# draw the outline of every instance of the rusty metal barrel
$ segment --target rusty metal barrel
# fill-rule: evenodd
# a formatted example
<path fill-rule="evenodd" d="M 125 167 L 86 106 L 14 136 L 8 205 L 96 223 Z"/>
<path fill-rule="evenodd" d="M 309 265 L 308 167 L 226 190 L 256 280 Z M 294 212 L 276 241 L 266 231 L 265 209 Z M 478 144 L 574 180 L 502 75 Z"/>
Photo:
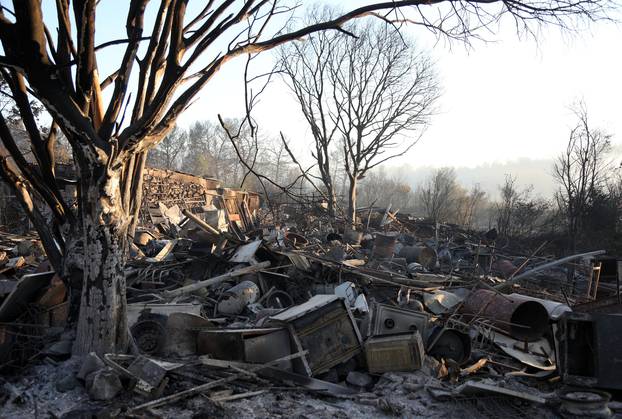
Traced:
<path fill-rule="evenodd" d="M 361 243 L 362 235 L 363 237 L 363 232 L 350 229 L 345 229 L 343 236 L 344 239 L 346 243 L 351 244 L 357 245 Z"/>
<path fill-rule="evenodd" d="M 493 270 L 497 271 L 506 279 L 510 278 L 513 273 L 516 272 L 517 268 L 512 262 L 506 259 L 502 259 L 495 261 L 492 266 Z"/>
<path fill-rule="evenodd" d="M 484 318 L 491 322 L 494 326 L 519 340 L 530 341 L 539 339 L 549 328 L 549 316 L 545 307 L 540 302 L 519 298 L 521 297 L 503 295 L 489 290 L 479 289 L 472 292 L 463 303 L 462 313 Z"/>
<path fill-rule="evenodd" d="M 407 263 L 411 263 L 416 262 L 420 264 L 427 269 L 432 269 L 436 264 L 438 257 L 436 252 L 434 249 L 424 246 L 404 246 L 400 251 L 399 256 L 406 259 Z"/>
<path fill-rule="evenodd" d="M 382 234 L 378 233 L 380 234 L 376 234 L 374 241 L 374 245 L 372 253 L 372 258 L 379 259 L 387 259 L 392 257 L 394 253 L 395 247 L 396 242 L 398 234 L 396 233 L 388 233 Z"/>

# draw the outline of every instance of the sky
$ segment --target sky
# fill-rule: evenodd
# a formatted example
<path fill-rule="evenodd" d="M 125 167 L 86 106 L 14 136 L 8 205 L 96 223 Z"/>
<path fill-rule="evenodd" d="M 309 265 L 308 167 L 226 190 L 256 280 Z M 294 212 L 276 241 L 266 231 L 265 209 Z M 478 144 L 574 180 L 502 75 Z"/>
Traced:
<path fill-rule="evenodd" d="M 437 112 L 421 140 L 408 154 L 388 164 L 393 167 L 452 166 L 472 168 L 480 165 L 499 164 L 522 159 L 551 160 L 564 149 L 574 119 L 570 107 L 576 100 L 583 100 L 594 123 L 613 134 L 613 143 L 622 144 L 622 76 L 621 28 L 613 23 L 596 22 L 585 30 L 574 33 L 563 32 L 556 28 L 544 29 L 535 41 L 532 37 L 519 38 L 510 24 L 502 24 L 499 33 L 485 36 L 488 42 L 474 42 L 469 46 L 455 41 L 449 45 L 421 28 L 407 28 L 422 49 L 427 51 L 435 62 L 443 90 Z M 255 114 L 264 133 L 275 136 L 280 131 L 297 144 L 302 154 L 311 140 L 310 133 L 292 96 L 283 83 L 277 80 L 267 89 Z M 228 72 L 221 72 L 180 120 L 182 126 L 198 119 L 215 119 L 218 113 L 230 116 L 241 115 L 241 78 L 238 63 Z"/>
<path fill-rule="evenodd" d="M 543 28 L 535 40 L 530 37 L 518 37 L 511 22 L 503 20 L 494 33 L 483 34 L 488 42 L 473 41 L 469 46 L 459 42 L 448 43 L 418 26 L 405 29 L 435 62 L 443 92 L 437 106 L 438 110 L 421 140 L 407 155 L 392 161 L 387 165 L 406 173 L 430 167 L 452 166 L 466 168 L 508 164 L 520 168 L 515 162 L 550 161 L 564 149 L 574 119 L 569 107 L 578 100 L 584 100 L 593 123 L 614 135 L 613 144 L 622 144 L 622 120 L 620 116 L 622 96 L 622 57 L 620 43 L 622 28 L 612 23 L 597 22 L 576 33 L 563 32 L 556 28 Z M 178 124 L 185 127 L 197 120 L 217 120 L 218 113 L 228 117 L 242 117 L 244 107 L 242 76 L 243 59 L 237 59 L 225 65 L 201 93 L 196 101 L 179 119 Z M 264 93 L 254 115 L 264 135 L 276 136 L 281 130 L 303 156 L 311 141 L 310 133 L 294 99 L 283 83 L 277 78 Z M 98 10 L 98 20 L 105 23 L 98 27 L 97 38 L 102 41 L 122 36 L 123 32 L 117 0 L 103 0 Z M 270 68 L 272 55 L 269 51 L 257 61 L 254 71 L 260 73 Z M 323 2 L 340 5 L 345 11 L 362 3 L 355 0 L 333 1 Z M 551 175 L 545 170 L 535 168 L 530 178 L 537 179 L 539 170 L 542 177 Z M 107 60 L 99 58 L 101 73 L 106 74 Z M 44 11 L 55 2 L 44 0 Z M 191 8 L 202 2 L 190 1 Z M 106 54 L 116 54 L 112 47 Z M 538 163 L 533 167 L 544 167 Z"/>

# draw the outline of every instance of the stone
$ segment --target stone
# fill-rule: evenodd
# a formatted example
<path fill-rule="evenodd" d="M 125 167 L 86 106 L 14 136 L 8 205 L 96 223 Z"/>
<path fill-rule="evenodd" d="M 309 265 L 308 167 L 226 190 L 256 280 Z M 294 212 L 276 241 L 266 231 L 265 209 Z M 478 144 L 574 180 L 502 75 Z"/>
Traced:
<path fill-rule="evenodd" d="M 70 374 L 57 381 L 55 385 L 57 391 L 62 392 L 66 392 L 74 389 L 80 385 L 80 383 L 77 379 L 74 374 Z"/>
<path fill-rule="evenodd" d="M 85 356 L 84 360 L 80 369 L 76 377 L 82 380 L 86 380 L 86 377 L 90 374 L 98 370 L 105 368 L 105 363 L 96 353 L 92 352 Z"/>
<path fill-rule="evenodd" d="M 99 409 L 95 407 L 90 408 L 80 408 L 65 412 L 60 417 L 60 419 L 91 419 L 95 418 Z"/>
<path fill-rule="evenodd" d="M 119 376 L 109 368 L 101 369 L 92 373 L 87 376 L 87 390 L 92 400 L 111 400 L 120 393 L 123 389 Z"/>
<path fill-rule="evenodd" d="M 368 374 L 356 371 L 352 371 L 348 373 L 346 380 L 347 383 L 353 386 L 361 388 L 366 388 L 373 383 L 373 378 Z"/>
<path fill-rule="evenodd" d="M 74 343 L 70 340 L 61 340 L 54 343 L 49 347 L 42 352 L 41 354 L 56 357 L 67 357 L 71 356 L 72 344 Z"/>
<path fill-rule="evenodd" d="M 339 381 L 339 377 L 337 372 L 335 368 L 333 368 L 328 371 L 324 373 L 317 377 L 319 379 L 333 383 L 338 383 Z"/>

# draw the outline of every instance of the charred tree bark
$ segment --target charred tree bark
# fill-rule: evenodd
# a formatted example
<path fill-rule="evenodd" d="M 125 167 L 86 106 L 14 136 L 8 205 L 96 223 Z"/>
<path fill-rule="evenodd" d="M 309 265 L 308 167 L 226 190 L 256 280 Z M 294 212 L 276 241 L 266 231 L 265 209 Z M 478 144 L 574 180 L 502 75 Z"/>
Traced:
<path fill-rule="evenodd" d="M 336 196 L 333 184 L 331 179 L 327 181 L 324 181 L 324 185 L 326 186 L 327 190 L 326 197 L 327 195 L 327 207 L 328 215 L 332 218 L 334 218 L 336 214 L 337 203 L 336 202 Z"/>
<path fill-rule="evenodd" d="M 83 354 L 92 351 L 99 353 L 118 353 L 126 351 L 128 340 L 126 313 L 126 295 L 124 270 L 129 222 L 121 203 L 120 170 L 113 171 L 102 165 L 96 165 L 88 177 L 81 178 L 81 194 L 80 198 L 84 254 L 83 275 L 83 285 L 81 293 L 80 310 L 76 339 L 74 345 L 74 353 Z"/>
<path fill-rule="evenodd" d="M 348 206 L 348 220 L 350 223 L 352 228 L 356 230 L 356 213 L 357 191 L 357 180 L 358 182 L 357 176 L 349 176 L 349 183 Z"/>

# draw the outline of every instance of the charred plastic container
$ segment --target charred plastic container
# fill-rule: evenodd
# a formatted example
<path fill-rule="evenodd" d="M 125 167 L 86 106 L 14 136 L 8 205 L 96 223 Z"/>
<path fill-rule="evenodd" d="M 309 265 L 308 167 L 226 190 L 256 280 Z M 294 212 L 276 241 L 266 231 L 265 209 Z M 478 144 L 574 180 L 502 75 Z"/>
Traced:
<path fill-rule="evenodd" d="M 504 331 L 518 340 L 531 341 L 539 339 L 549 328 L 549 316 L 547 310 L 540 302 L 522 298 L 518 295 L 504 295 L 483 289 L 479 289 L 472 292 L 466 299 L 462 308 L 463 313 L 488 320 L 496 327 Z"/>

